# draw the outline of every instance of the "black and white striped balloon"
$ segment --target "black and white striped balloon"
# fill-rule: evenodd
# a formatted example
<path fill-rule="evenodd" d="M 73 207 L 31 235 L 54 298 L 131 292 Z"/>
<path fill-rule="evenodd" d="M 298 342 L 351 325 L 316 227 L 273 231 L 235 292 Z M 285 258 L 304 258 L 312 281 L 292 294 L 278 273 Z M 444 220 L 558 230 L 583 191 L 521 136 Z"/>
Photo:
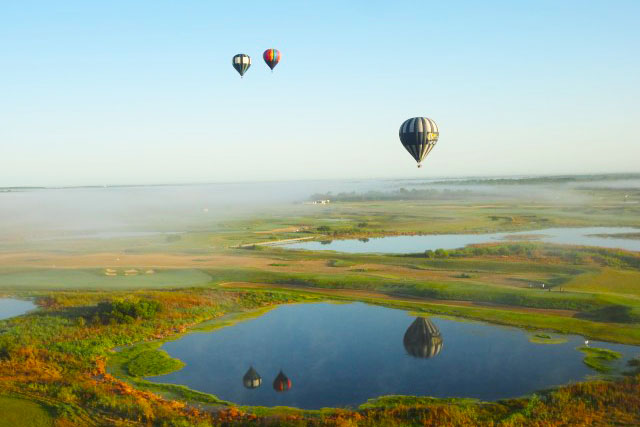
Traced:
<path fill-rule="evenodd" d="M 421 167 L 421 163 L 433 148 L 438 140 L 439 134 L 438 125 L 431 119 L 423 117 L 415 117 L 405 121 L 401 126 L 399 132 L 399 136 L 402 144 L 405 148 L 417 162 L 419 167 Z"/>
<path fill-rule="evenodd" d="M 248 55 L 244 54 L 238 54 L 233 57 L 232 62 L 234 68 L 240 75 L 242 77 L 251 65 L 251 59 Z"/>

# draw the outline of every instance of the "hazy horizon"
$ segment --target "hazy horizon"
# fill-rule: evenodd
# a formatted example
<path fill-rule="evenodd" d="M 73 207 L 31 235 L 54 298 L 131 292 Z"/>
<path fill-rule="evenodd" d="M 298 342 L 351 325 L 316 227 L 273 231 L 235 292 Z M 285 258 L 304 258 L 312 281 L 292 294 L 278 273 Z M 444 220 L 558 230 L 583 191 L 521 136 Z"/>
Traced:
<path fill-rule="evenodd" d="M 622 171 L 616 172 L 574 173 L 570 174 L 553 173 L 545 174 L 489 174 L 467 175 L 432 176 L 427 177 L 415 176 L 375 177 L 359 178 L 355 177 L 335 178 L 297 178 L 265 180 L 231 180 L 207 181 L 161 182 L 163 181 L 145 183 L 129 182 L 114 184 L 109 183 L 93 184 L 45 185 L 14 185 L 4 186 L 0 185 L 0 189 L 59 189 L 92 188 L 143 187 L 182 186 L 198 186 L 243 184 L 262 183 L 267 184 L 317 182 L 335 182 L 388 181 L 417 181 L 434 182 L 454 180 L 474 180 L 511 179 L 515 180 L 533 178 L 592 177 L 612 177 L 621 176 L 620 180 L 626 180 L 625 175 L 631 175 L 640 177 L 640 172 Z"/>

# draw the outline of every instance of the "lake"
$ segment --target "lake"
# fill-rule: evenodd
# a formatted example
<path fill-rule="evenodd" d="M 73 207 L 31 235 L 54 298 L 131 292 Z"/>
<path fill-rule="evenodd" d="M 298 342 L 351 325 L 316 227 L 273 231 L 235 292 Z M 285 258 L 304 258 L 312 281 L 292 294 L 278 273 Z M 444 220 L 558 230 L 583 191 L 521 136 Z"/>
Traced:
<path fill-rule="evenodd" d="M 516 232 L 489 233 L 483 234 L 449 234 L 381 237 L 382 238 L 335 240 L 330 242 L 326 241 L 311 241 L 282 245 L 290 249 L 319 250 L 330 250 L 351 253 L 418 253 L 428 250 L 461 248 L 471 244 L 492 243 L 510 241 L 530 240 L 556 244 L 579 245 L 624 249 L 632 251 L 640 251 L 640 239 L 631 239 L 618 237 L 614 234 L 633 233 L 640 232 L 639 228 L 623 227 L 583 227 L 581 228 L 554 228 Z M 602 234 L 614 236 L 603 238 Z"/>
<path fill-rule="evenodd" d="M 25 313 L 38 307 L 30 301 L 14 299 L 10 298 L 0 298 L 0 320 L 8 318 L 17 316 Z"/>
<path fill-rule="evenodd" d="M 280 306 L 257 318 L 215 331 L 192 333 L 162 346 L 171 356 L 184 360 L 185 368 L 170 374 L 151 378 L 155 382 L 181 384 L 239 404 L 272 406 L 281 405 L 310 409 L 325 407 L 356 406 L 373 397 L 392 394 L 444 397 L 470 397 L 488 400 L 519 396 L 552 386 L 585 379 L 596 372 L 583 364 L 583 354 L 575 349 L 585 343 L 582 337 L 566 336 L 567 342 L 559 344 L 536 344 L 529 341 L 531 333 L 517 328 L 433 317 L 418 320 L 404 311 L 359 303 L 339 304 L 316 303 Z M 589 346 L 607 348 L 623 353 L 624 358 L 615 362 L 619 368 L 629 358 L 640 354 L 640 347 L 593 342 Z M 252 366 L 259 377 L 247 374 Z"/>

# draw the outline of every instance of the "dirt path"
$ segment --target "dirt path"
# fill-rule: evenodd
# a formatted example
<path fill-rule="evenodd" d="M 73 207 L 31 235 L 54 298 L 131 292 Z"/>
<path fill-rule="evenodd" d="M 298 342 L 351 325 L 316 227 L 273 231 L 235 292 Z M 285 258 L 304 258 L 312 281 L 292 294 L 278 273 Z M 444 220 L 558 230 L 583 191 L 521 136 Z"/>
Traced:
<path fill-rule="evenodd" d="M 261 242 L 241 244 L 236 247 L 243 248 L 255 246 L 274 246 L 305 241 L 312 240 L 316 238 L 315 236 L 308 236 L 304 237 L 283 239 Z"/>
<path fill-rule="evenodd" d="M 439 305 L 455 307 L 458 306 L 484 308 L 493 308 L 508 311 L 532 314 L 545 314 L 564 317 L 573 317 L 577 312 L 570 310 L 548 309 L 508 306 L 496 304 L 478 302 L 455 300 L 440 300 L 398 295 L 391 295 L 374 291 L 347 289 L 334 289 L 320 288 L 253 283 L 247 282 L 226 282 L 218 285 L 227 288 L 273 288 L 307 292 L 316 294 L 329 296 L 333 295 L 354 298 L 375 298 L 375 299 L 425 303 Z"/>
<path fill-rule="evenodd" d="M 254 231 L 255 234 L 263 234 L 278 233 L 293 232 L 297 232 L 308 229 L 308 227 L 306 226 L 288 226 L 290 227 L 277 228 L 269 230 L 263 231 Z"/>

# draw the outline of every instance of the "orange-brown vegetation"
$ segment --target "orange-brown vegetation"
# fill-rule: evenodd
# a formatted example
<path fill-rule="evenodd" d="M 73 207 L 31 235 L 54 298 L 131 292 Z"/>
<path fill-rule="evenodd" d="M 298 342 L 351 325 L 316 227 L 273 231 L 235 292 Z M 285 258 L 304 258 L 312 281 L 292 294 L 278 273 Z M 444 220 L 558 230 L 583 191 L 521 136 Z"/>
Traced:
<path fill-rule="evenodd" d="M 613 382 L 593 382 L 573 385 L 538 394 L 530 398 L 486 403 L 415 398 L 384 398 L 354 410 L 295 411 L 242 408 L 222 404 L 206 405 L 180 400 L 139 388 L 109 373 L 106 362 L 113 348 L 137 342 L 175 335 L 198 323 L 219 317 L 228 312 L 294 301 L 294 294 L 260 290 L 243 291 L 194 289 L 178 291 L 139 291 L 126 294 L 113 292 L 58 292 L 39 295 L 40 311 L 2 322 L 0 338 L 0 395 L 12 395 L 36 401 L 50 410 L 58 426 L 73 425 L 221 425 L 317 425 L 344 426 L 405 425 L 516 426 L 605 425 L 609 424 L 632 425 L 640 423 L 640 375 Z M 93 321 L 93 314 L 101 301 L 156 301 L 161 308 L 151 318 L 139 317 L 127 322 Z"/>

